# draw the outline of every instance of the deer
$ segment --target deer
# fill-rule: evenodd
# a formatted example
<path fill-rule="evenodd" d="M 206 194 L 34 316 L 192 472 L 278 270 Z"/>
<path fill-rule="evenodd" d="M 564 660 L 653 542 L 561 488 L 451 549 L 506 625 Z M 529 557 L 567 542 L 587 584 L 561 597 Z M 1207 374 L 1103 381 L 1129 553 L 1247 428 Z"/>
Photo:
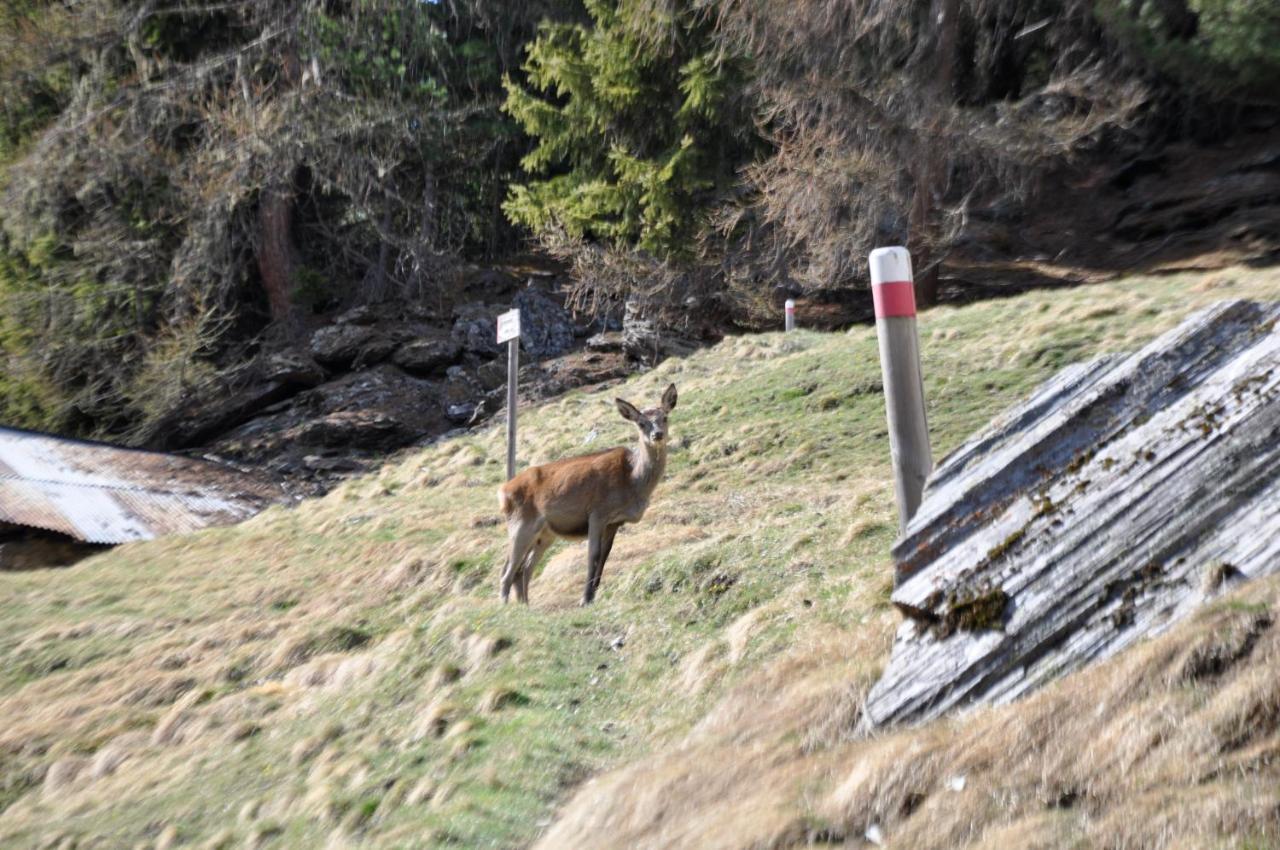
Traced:
<path fill-rule="evenodd" d="M 667 418 L 678 402 L 674 383 L 666 388 L 658 407 L 642 410 L 621 398 L 614 399 L 619 414 L 637 427 L 637 443 L 633 448 L 619 447 L 531 467 L 516 475 L 498 489 L 499 505 L 508 527 L 508 551 L 501 577 L 500 594 L 505 604 L 514 586 L 518 601 L 527 604 L 530 579 L 544 554 L 556 538 L 572 541 L 588 540 L 587 576 L 581 605 L 593 603 L 618 530 L 625 524 L 642 520 L 653 492 L 665 472 L 667 457 Z"/>

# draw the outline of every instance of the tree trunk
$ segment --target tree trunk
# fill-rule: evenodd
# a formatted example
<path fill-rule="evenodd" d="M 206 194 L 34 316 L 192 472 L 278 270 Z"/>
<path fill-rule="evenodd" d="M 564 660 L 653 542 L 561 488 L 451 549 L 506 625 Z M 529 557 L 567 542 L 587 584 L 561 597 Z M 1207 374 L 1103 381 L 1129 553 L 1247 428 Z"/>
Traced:
<path fill-rule="evenodd" d="M 293 240 L 292 227 L 295 169 L 291 167 L 283 170 L 284 178 L 270 183 L 261 190 L 259 205 L 259 240 L 257 261 L 262 283 L 267 295 L 272 320 L 292 335 L 297 318 L 292 299 L 298 263 L 298 252 Z M 300 65 L 295 44 L 286 44 L 280 57 L 280 77 L 288 90 L 294 90 L 300 78 Z M 242 69 L 237 58 L 237 73 L 240 77 L 246 103 L 252 116 L 257 115 L 260 105 L 252 102 L 248 78 L 241 73 Z"/>
<path fill-rule="evenodd" d="M 419 240 L 430 254 L 434 254 L 438 249 L 438 232 L 439 226 L 437 181 L 433 172 L 428 171 L 424 178 L 420 224 Z"/>
<path fill-rule="evenodd" d="M 266 292 L 273 321 L 281 323 L 291 322 L 293 315 L 292 293 L 297 265 L 297 254 L 292 237 L 293 191 L 280 183 L 264 188 L 260 199 L 259 218 L 260 229 L 257 262 L 263 285 Z"/>
<path fill-rule="evenodd" d="M 933 222 L 936 163 L 933 143 L 928 141 L 920 161 L 914 166 L 914 177 L 915 191 L 909 219 L 909 233 L 908 246 L 915 268 L 915 294 L 917 306 L 922 308 L 932 306 L 937 303 L 940 262 L 935 260 L 935 247 L 931 239 L 935 228 Z"/>
<path fill-rule="evenodd" d="M 392 200 L 389 195 L 384 198 L 384 207 L 378 232 L 380 240 L 376 264 L 366 272 L 361 300 L 365 303 L 379 303 L 386 300 L 388 292 L 389 267 L 391 245 L 389 241 L 392 222 Z"/>
<path fill-rule="evenodd" d="M 417 284 L 419 298 L 424 296 L 423 280 L 433 280 L 438 305 L 443 306 L 443 289 L 436 279 L 438 271 L 437 266 L 439 231 L 438 184 L 434 173 L 428 170 L 424 177 L 419 230 L 416 251 L 418 255 Z"/>
<path fill-rule="evenodd" d="M 945 193 L 949 170 L 945 150 L 946 140 L 940 136 L 945 122 L 937 118 L 919 150 L 919 158 L 913 173 L 914 196 L 909 222 L 909 247 L 917 262 L 918 273 L 915 279 L 915 293 L 918 307 L 927 307 L 937 304 L 941 258 L 940 247 L 937 243 L 937 207 Z M 952 101 L 959 32 L 959 0 L 932 0 L 931 17 L 936 29 L 936 73 L 927 90 L 934 103 L 933 112 L 940 116 Z"/>

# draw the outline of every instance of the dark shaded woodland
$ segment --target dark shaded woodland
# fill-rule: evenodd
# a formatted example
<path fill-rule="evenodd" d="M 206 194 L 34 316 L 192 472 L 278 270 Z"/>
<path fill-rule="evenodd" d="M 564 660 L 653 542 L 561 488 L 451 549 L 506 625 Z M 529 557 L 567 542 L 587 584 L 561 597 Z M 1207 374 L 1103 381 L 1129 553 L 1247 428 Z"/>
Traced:
<path fill-rule="evenodd" d="M 629 316 L 673 331 L 692 304 L 706 321 L 693 335 L 770 325 L 779 299 L 794 295 L 848 322 L 865 296 L 865 254 L 874 244 L 907 243 L 916 257 L 920 301 L 987 296 L 1010 286 L 1081 282 L 1121 270 L 1193 262 L 1274 259 L 1280 191 L 1280 8 L 1268 0 L 530 0 L 329 0 L 196 3 L 178 0 L 3 1 L 0 24 L 0 423 L 157 444 L 192 398 L 228 398 L 250 364 L 289 348 L 353 307 L 453 328 L 481 269 L 551 272 L 567 309 L 605 329 Z"/>

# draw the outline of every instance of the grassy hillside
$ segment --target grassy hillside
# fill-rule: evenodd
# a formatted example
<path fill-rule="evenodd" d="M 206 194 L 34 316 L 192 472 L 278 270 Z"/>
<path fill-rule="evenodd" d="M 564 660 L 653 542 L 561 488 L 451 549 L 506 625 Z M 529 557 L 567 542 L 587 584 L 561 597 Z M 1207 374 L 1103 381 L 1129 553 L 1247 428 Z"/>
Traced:
<path fill-rule="evenodd" d="M 895 521 L 874 330 L 845 333 L 736 338 L 616 388 L 570 394 L 523 417 L 521 458 L 538 462 L 632 438 L 610 403 L 615 393 L 650 405 L 670 380 L 680 387 L 670 468 L 645 521 L 620 533 L 595 607 L 576 607 L 585 575 L 583 547 L 557 546 L 531 587 L 532 607 L 501 606 L 495 594 L 504 533 L 495 518 L 504 454 L 499 428 L 430 447 L 294 509 L 275 508 L 240 526 L 117 549 L 69 569 L 0 575 L 0 846 L 151 847 L 482 847 L 618 845 L 771 846 L 858 838 L 872 821 L 889 828 L 934 805 L 916 786 L 952 780 L 950 770 L 1014 782 L 1013 748 L 945 754 L 955 737 L 947 724 L 861 743 L 850 739 L 857 703 L 884 659 L 897 618 L 887 602 Z M 1133 349 L 1204 304 L 1223 297 L 1280 298 L 1280 271 L 1235 271 L 1140 279 L 930 312 L 921 322 L 930 422 L 938 458 L 1065 363 L 1104 351 Z M 1041 723 L 1012 735 L 1026 771 L 1055 746 L 1054 724 L 1070 720 L 1017 706 L 958 725 L 989 742 L 991 724 Z M 1009 826 L 1000 795 L 975 790 L 948 847 Z M 1037 812 L 1078 812 L 1069 802 L 1089 793 L 1075 782 Z M 1273 587 L 1259 599 L 1225 611 L 1268 620 Z M 1071 846 L 1078 833 L 1054 820 L 1041 846 Z M 1170 769 L 1164 784 L 1192 781 Z"/>

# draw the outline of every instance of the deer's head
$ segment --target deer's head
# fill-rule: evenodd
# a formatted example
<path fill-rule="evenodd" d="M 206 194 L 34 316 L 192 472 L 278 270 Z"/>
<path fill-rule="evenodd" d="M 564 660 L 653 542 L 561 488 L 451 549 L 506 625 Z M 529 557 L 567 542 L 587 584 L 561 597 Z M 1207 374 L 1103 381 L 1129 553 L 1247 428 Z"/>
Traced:
<path fill-rule="evenodd" d="M 677 391 L 675 385 L 671 383 L 664 393 L 659 406 L 643 410 L 620 398 L 614 399 L 618 409 L 623 417 L 637 426 L 642 440 L 648 445 L 659 446 L 663 444 L 667 436 L 667 416 L 677 403 Z"/>

